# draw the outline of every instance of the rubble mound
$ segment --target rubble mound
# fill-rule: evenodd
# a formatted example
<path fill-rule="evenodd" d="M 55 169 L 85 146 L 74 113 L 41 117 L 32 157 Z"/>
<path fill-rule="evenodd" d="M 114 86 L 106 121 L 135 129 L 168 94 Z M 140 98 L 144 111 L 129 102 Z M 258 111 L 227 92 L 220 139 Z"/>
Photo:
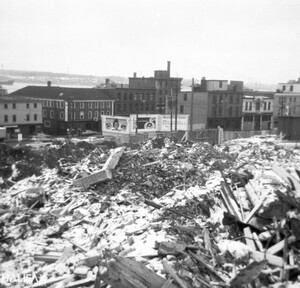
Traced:
<path fill-rule="evenodd" d="M 0 154 L 8 165 L 16 164 L 15 152 L 20 161 L 32 153 L 38 153 L 45 165 L 39 167 L 41 172 L 15 182 L 1 190 L 0 219 L 0 272 L 3 280 L 1 286 L 10 287 L 13 281 L 20 287 L 158 287 L 295 287 L 299 286 L 300 265 L 300 151 L 285 148 L 273 139 L 250 138 L 231 141 L 219 146 L 212 146 L 207 143 L 175 142 L 165 138 L 161 147 L 150 139 L 135 147 L 114 147 L 68 142 L 36 151 L 15 150 L 5 146 Z M 51 154 L 51 161 L 45 156 Z"/>

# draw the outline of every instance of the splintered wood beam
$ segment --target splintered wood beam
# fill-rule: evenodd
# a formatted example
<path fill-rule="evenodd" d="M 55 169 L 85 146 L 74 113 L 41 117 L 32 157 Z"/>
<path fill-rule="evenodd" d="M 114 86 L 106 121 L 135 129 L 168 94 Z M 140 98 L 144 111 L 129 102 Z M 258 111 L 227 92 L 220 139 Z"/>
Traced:
<path fill-rule="evenodd" d="M 73 185 L 80 187 L 87 188 L 92 185 L 112 179 L 112 172 L 111 174 L 110 170 L 103 170 L 103 169 L 93 174 L 73 181 Z"/>
<path fill-rule="evenodd" d="M 269 264 L 280 267 L 282 267 L 284 263 L 283 259 L 280 257 L 258 251 L 252 251 L 251 254 L 251 258 L 256 261 L 259 262 L 263 260 L 267 260 Z"/>
<path fill-rule="evenodd" d="M 134 260 L 128 258 L 115 256 L 109 261 L 107 269 L 107 274 L 103 275 L 102 280 L 106 283 L 110 284 L 113 288 L 144 288 L 160 288 L 164 286 L 166 280 L 140 263 Z M 173 288 L 177 287 L 174 284 L 171 284 L 167 287 Z"/>
<path fill-rule="evenodd" d="M 103 170 L 110 170 L 115 168 L 118 164 L 120 159 L 124 152 L 125 148 L 126 147 L 119 147 L 115 149 L 114 149 L 109 157 L 106 161 L 103 167 Z"/>

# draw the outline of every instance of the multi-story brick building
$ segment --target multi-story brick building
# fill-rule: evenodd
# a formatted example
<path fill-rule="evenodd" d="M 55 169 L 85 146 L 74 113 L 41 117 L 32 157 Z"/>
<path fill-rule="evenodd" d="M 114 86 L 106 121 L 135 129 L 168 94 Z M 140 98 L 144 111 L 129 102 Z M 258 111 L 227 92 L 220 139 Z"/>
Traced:
<path fill-rule="evenodd" d="M 156 113 L 162 114 L 169 113 L 167 106 L 167 102 L 170 97 L 174 97 L 175 101 L 177 101 L 178 94 L 181 90 L 181 84 L 182 78 L 175 77 L 171 77 L 171 64 L 168 60 L 167 70 L 158 70 L 154 71 L 154 77 L 137 77 L 135 72 L 133 76 L 129 78 L 129 89 L 155 89 L 155 99 Z"/>
<path fill-rule="evenodd" d="M 194 86 L 194 92 L 208 92 L 207 101 L 207 128 L 216 128 L 219 126 L 226 130 L 241 130 L 242 110 L 243 88 L 243 81 L 232 81 L 228 84 L 228 80 L 207 80 L 203 77 L 200 84 Z"/>
<path fill-rule="evenodd" d="M 16 138 L 17 134 L 21 133 L 24 137 L 28 137 L 36 132 L 40 132 L 42 128 L 42 102 L 36 99 L 21 97 L 6 96 L 2 96 L 0 99 L 0 127 L 6 127 L 7 133 L 7 138 Z"/>
<path fill-rule="evenodd" d="M 19 97 L 28 97 L 41 100 L 42 102 L 43 130 L 46 133 L 54 135 L 65 135 L 69 129 L 69 131 L 80 130 L 78 131 L 89 130 L 101 131 L 101 115 L 114 115 L 114 95 L 108 90 L 89 88 L 72 88 L 53 86 L 48 81 L 48 86 L 28 86 L 22 89 L 16 91 L 10 94 Z"/>

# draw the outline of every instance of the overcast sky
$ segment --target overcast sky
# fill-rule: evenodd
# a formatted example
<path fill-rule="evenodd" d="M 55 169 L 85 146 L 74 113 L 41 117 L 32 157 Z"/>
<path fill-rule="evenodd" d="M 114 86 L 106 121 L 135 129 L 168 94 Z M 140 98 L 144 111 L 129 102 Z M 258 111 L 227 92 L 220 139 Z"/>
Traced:
<path fill-rule="evenodd" d="M 85 74 L 104 76 L 115 75 L 129 77 L 135 72 L 140 76 L 151 77 L 154 70 L 166 70 L 167 61 L 171 61 L 171 75 L 177 77 L 201 79 L 202 75 L 209 79 L 241 80 L 268 83 L 283 82 L 300 77 L 300 0 L 143 0 L 0 0 L 0 66 L 5 69 L 31 70 Z"/>

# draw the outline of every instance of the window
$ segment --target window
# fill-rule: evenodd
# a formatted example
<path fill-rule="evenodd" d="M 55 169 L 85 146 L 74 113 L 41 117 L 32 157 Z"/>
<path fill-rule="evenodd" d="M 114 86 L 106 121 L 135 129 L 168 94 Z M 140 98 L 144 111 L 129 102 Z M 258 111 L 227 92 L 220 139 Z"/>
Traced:
<path fill-rule="evenodd" d="M 88 102 L 88 108 L 92 108 L 92 102 Z"/>
<path fill-rule="evenodd" d="M 294 103 L 296 103 L 296 97 L 294 97 Z"/>
<path fill-rule="evenodd" d="M 88 111 L 88 119 L 92 119 L 92 111 Z"/>
<path fill-rule="evenodd" d="M 184 112 L 184 105 L 180 105 L 180 113 L 183 114 Z"/>
<path fill-rule="evenodd" d="M 34 103 L 34 108 L 37 108 L 37 103 Z"/>
<path fill-rule="evenodd" d="M 101 108 L 104 108 L 104 102 L 101 102 Z"/>
<path fill-rule="evenodd" d="M 47 116 L 47 110 L 43 110 L 43 117 L 46 118 Z"/>
<path fill-rule="evenodd" d="M 26 116 L 26 120 L 29 121 L 30 121 L 30 114 L 27 114 Z"/>
<path fill-rule="evenodd" d="M 84 108 L 84 102 L 80 102 L 80 108 Z"/>
<path fill-rule="evenodd" d="M 80 118 L 81 120 L 84 119 L 84 111 L 80 111 Z"/>
<path fill-rule="evenodd" d="M 110 111 L 108 111 L 107 110 L 106 115 L 110 115 Z"/>
<path fill-rule="evenodd" d="M 94 112 L 94 117 L 97 118 L 99 117 L 99 112 L 97 111 Z"/>
<path fill-rule="evenodd" d="M 285 91 L 286 87 L 287 86 L 283 85 L 283 91 Z"/>
<path fill-rule="evenodd" d="M 4 122 L 8 122 L 8 115 L 4 115 Z"/>
<path fill-rule="evenodd" d="M 293 90 L 293 85 L 291 85 L 290 88 L 290 92 L 294 91 Z"/>
<path fill-rule="evenodd" d="M 134 100 L 133 99 L 133 95 L 134 94 L 130 93 L 129 98 L 130 101 Z"/>
<path fill-rule="evenodd" d="M 44 127 L 51 127 L 51 122 L 49 121 L 44 121 Z"/>
<path fill-rule="evenodd" d="M 128 94 L 124 93 L 123 100 L 127 101 L 125 100 L 127 100 L 127 95 Z"/>
<path fill-rule="evenodd" d="M 252 111 L 252 102 L 249 102 L 249 111 Z"/>
<path fill-rule="evenodd" d="M 266 111 L 267 107 L 267 102 L 264 102 L 264 109 L 263 107 L 264 111 Z"/>
<path fill-rule="evenodd" d="M 125 102 L 123 105 L 123 111 L 127 111 L 127 104 Z"/>
<path fill-rule="evenodd" d="M 99 102 L 95 102 L 95 108 L 99 108 Z"/>
<path fill-rule="evenodd" d="M 51 101 L 51 107 L 55 107 L 54 106 L 55 101 Z"/>
<path fill-rule="evenodd" d="M 50 102 L 51 101 L 47 100 L 47 107 L 50 107 Z"/>
<path fill-rule="evenodd" d="M 256 102 L 256 111 L 259 111 L 260 109 L 260 99 L 257 99 Z"/>
<path fill-rule="evenodd" d="M 110 102 L 106 102 L 106 107 L 109 108 L 110 108 Z"/>
<path fill-rule="evenodd" d="M 219 88 L 222 88 L 222 83 L 223 85 L 222 81 L 219 81 Z"/>
<path fill-rule="evenodd" d="M 34 114 L 34 121 L 37 121 L 37 114 Z"/>
<path fill-rule="evenodd" d="M 16 122 L 17 120 L 17 116 L 15 115 L 13 115 L 13 122 Z"/>
<path fill-rule="evenodd" d="M 8 109 L 8 104 L 4 104 L 4 108 L 7 109 Z"/>
<path fill-rule="evenodd" d="M 47 105 L 47 101 L 45 99 L 43 102 L 43 106 L 46 107 Z"/>
<path fill-rule="evenodd" d="M 229 104 L 233 104 L 233 95 L 229 95 Z"/>
<path fill-rule="evenodd" d="M 26 108 L 29 109 L 30 108 L 30 104 L 28 103 L 26 103 Z"/>
<path fill-rule="evenodd" d="M 238 105 L 235 109 L 235 115 L 238 116 L 239 116 L 239 109 Z"/>
<path fill-rule="evenodd" d="M 104 111 L 99 112 L 102 114 L 100 115 L 104 115 Z"/>
<path fill-rule="evenodd" d="M 268 110 L 271 110 L 271 102 L 268 102 Z"/>
<path fill-rule="evenodd" d="M 50 110 L 50 118 L 54 118 L 54 111 L 52 110 Z"/>
<path fill-rule="evenodd" d="M 228 114 L 229 112 L 229 117 L 232 117 L 233 115 L 232 116 L 233 112 L 233 108 L 231 107 L 229 107 L 229 111 Z"/>
<path fill-rule="evenodd" d="M 14 102 L 12 105 L 13 110 L 14 109 L 16 109 L 16 104 Z"/>
<path fill-rule="evenodd" d="M 73 120 L 77 119 L 76 118 L 76 112 L 73 112 Z M 72 115 L 72 114 L 71 113 L 71 115 Z"/>
<path fill-rule="evenodd" d="M 248 109 L 248 106 L 249 102 L 247 101 L 245 104 L 245 111 L 249 110 Z"/>
<path fill-rule="evenodd" d="M 184 101 L 187 101 L 187 94 L 184 94 Z"/>
<path fill-rule="evenodd" d="M 60 113 L 60 119 L 63 120 L 64 120 L 64 112 L 62 110 Z"/>

